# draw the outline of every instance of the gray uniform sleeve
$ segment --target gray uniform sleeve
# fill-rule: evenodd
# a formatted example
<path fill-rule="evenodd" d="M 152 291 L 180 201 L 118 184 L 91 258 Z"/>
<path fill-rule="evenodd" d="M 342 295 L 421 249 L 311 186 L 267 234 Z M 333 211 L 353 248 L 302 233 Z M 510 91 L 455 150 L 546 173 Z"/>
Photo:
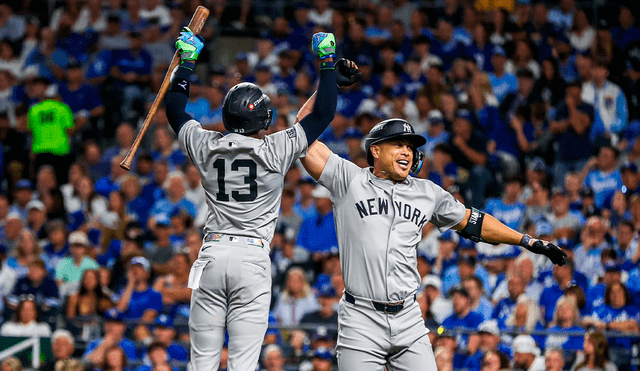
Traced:
<path fill-rule="evenodd" d="M 341 158 L 333 152 L 326 163 L 318 182 L 329 190 L 332 195 L 332 200 L 335 204 L 345 195 L 353 178 L 354 178 L 364 170 L 351 162 Z"/>
<path fill-rule="evenodd" d="M 435 195 L 436 205 L 435 205 L 433 214 L 430 221 L 437 226 L 440 232 L 442 232 L 456 225 L 462 221 L 466 212 L 466 207 L 448 192 L 434 184 L 432 188 Z"/>
<path fill-rule="evenodd" d="M 306 156 L 306 152 L 308 148 L 308 144 L 304 130 L 299 123 L 292 127 L 267 136 L 263 139 L 265 144 L 262 157 L 265 161 L 270 169 L 284 175 L 295 161 L 301 157 Z"/>
<path fill-rule="evenodd" d="M 179 144 L 187 154 L 197 169 L 199 164 L 204 162 L 207 157 L 209 150 L 207 144 L 209 142 L 213 139 L 218 139 L 222 137 L 221 133 L 203 129 L 199 122 L 195 120 L 188 120 L 180 130 L 178 136 Z"/>

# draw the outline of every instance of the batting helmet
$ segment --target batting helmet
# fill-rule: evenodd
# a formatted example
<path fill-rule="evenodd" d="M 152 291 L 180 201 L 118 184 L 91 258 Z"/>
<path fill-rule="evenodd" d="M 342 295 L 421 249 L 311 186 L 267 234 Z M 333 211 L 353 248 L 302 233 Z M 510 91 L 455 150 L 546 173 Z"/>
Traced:
<path fill-rule="evenodd" d="M 411 140 L 413 144 L 413 163 L 411 169 L 413 173 L 419 172 L 423 162 L 424 156 L 422 152 L 418 151 L 418 148 L 426 144 L 426 139 L 420 135 L 416 134 L 412 126 L 406 121 L 402 119 L 388 119 L 377 124 L 372 128 L 365 141 L 365 145 L 367 156 L 367 161 L 369 165 L 373 166 L 373 156 L 370 150 L 371 145 L 387 140 L 397 138 L 405 138 Z"/>
<path fill-rule="evenodd" d="M 223 123 L 226 130 L 233 133 L 248 134 L 252 134 L 268 128 L 271 122 L 273 111 L 268 108 L 271 102 L 270 98 L 262 92 L 258 86 L 252 83 L 244 83 L 238 84 L 231 88 L 224 98 L 222 110 Z"/>

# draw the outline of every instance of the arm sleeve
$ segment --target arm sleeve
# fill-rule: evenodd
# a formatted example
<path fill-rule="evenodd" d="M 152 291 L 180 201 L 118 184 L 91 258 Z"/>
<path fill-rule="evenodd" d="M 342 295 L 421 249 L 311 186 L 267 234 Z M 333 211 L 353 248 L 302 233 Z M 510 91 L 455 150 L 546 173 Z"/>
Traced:
<path fill-rule="evenodd" d="M 440 187 L 433 185 L 433 195 L 435 193 L 436 203 L 432 217 L 430 221 L 442 232 L 460 223 L 466 215 L 466 207 L 451 195 L 451 194 Z"/>
<path fill-rule="evenodd" d="M 189 80 L 192 70 L 187 67 L 181 65 L 176 70 L 175 74 L 172 78 L 169 90 L 165 98 L 166 112 L 169 123 L 173 130 L 178 135 L 183 125 L 193 118 L 185 110 L 189 95 Z"/>
<path fill-rule="evenodd" d="M 308 144 L 313 143 L 328 126 L 333 119 L 335 114 L 337 103 L 337 86 L 334 66 L 330 66 L 330 68 L 326 67 L 321 69 L 320 74 L 320 79 L 313 111 L 302 119 L 300 123 L 304 130 Z"/>
<path fill-rule="evenodd" d="M 332 153 L 326 163 L 318 181 L 318 183 L 327 188 L 331 193 L 331 200 L 336 204 L 346 194 L 353 179 L 364 171 L 369 171 L 359 168 L 358 166 L 351 162 L 341 158 L 337 155 Z"/>

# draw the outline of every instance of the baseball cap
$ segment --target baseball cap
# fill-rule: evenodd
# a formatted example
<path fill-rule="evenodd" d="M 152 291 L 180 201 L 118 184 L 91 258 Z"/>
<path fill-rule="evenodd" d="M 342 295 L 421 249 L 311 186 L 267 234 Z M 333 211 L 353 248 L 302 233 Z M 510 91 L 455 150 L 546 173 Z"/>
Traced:
<path fill-rule="evenodd" d="M 47 209 L 46 208 L 43 202 L 39 200 L 33 200 L 29 202 L 28 202 L 26 206 L 26 209 L 29 210 L 33 209 L 37 209 L 41 211 L 45 211 Z"/>
<path fill-rule="evenodd" d="M 321 339 L 327 340 L 331 340 L 331 336 L 326 326 L 319 326 L 314 332 L 312 336 L 311 340 L 314 341 Z"/>
<path fill-rule="evenodd" d="M 444 241 L 449 241 L 457 243 L 459 242 L 459 235 L 453 231 L 451 230 L 447 230 L 441 234 L 438 238 L 439 240 Z"/>
<path fill-rule="evenodd" d="M 609 260 L 611 261 L 607 261 L 604 265 L 604 268 L 605 272 L 620 272 L 621 270 L 621 266 L 617 263 L 615 261 Z"/>
<path fill-rule="evenodd" d="M 172 328 L 173 326 L 173 319 L 169 316 L 165 314 L 160 314 L 157 318 L 155 322 L 156 326 L 158 326 L 166 328 Z"/>
<path fill-rule="evenodd" d="M 551 195 L 552 197 L 558 195 L 566 196 L 567 194 L 567 193 L 564 187 L 560 186 L 556 186 L 552 188 Z"/>
<path fill-rule="evenodd" d="M 475 266 L 476 262 L 476 258 L 472 256 L 466 255 L 462 255 L 457 259 L 457 263 L 460 264 L 466 264 L 470 265 Z"/>
<path fill-rule="evenodd" d="M 327 284 L 323 284 L 319 286 L 318 292 L 318 296 L 321 297 L 334 297 L 335 295 L 335 291 L 330 282 Z"/>
<path fill-rule="evenodd" d="M 308 176 L 304 176 L 300 178 L 298 182 L 298 185 L 305 184 L 316 184 L 316 182 L 312 177 Z"/>
<path fill-rule="evenodd" d="M 407 93 L 406 89 L 403 86 L 398 84 L 399 85 L 395 85 L 391 90 L 391 94 L 392 98 L 396 98 L 405 96 Z"/>
<path fill-rule="evenodd" d="M 266 71 L 270 72 L 271 71 L 269 66 L 267 64 L 261 63 L 257 65 L 256 64 L 255 71 L 261 71 L 266 72 Z"/>
<path fill-rule="evenodd" d="M 332 354 L 327 348 L 323 347 L 318 347 L 315 351 L 313 357 L 314 358 L 320 358 L 326 360 L 332 360 L 333 356 Z"/>
<path fill-rule="evenodd" d="M 549 221 L 545 220 L 540 220 L 535 223 L 535 234 L 538 236 L 548 235 L 552 235 L 553 233 L 553 227 L 551 223 Z"/>
<path fill-rule="evenodd" d="M 317 185 L 313 191 L 312 193 L 312 197 L 317 198 L 330 198 L 331 194 L 329 190 L 323 186 L 319 185 Z"/>
<path fill-rule="evenodd" d="M 73 231 L 75 232 L 71 232 L 68 238 L 69 245 L 78 245 L 89 246 L 89 241 L 87 236 L 85 232 L 79 231 Z"/>
<path fill-rule="evenodd" d="M 236 56 L 235 61 L 248 61 L 249 57 L 247 53 L 243 52 L 242 53 L 238 53 Z"/>
<path fill-rule="evenodd" d="M 539 157 L 535 157 L 529 162 L 528 167 L 530 170 L 535 171 L 546 171 L 547 169 L 546 163 L 545 163 L 543 159 Z"/>
<path fill-rule="evenodd" d="M 156 226 L 163 227 L 169 227 L 171 222 L 168 216 L 166 214 L 162 213 L 163 214 L 157 214 L 154 218 L 156 222 Z"/>
<path fill-rule="evenodd" d="M 442 282 L 440 278 L 436 275 L 431 274 L 426 276 L 422 279 L 421 286 L 425 288 L 429 286 L 433 286 L 435 288 L 439 290 L 441 290 L 442 284 Z"/>
<path fill-rule="evenodd" d="M 588 187 L 587 187 L 580 191 L 580 196 L 584 198 L 584 197 L 588 197 L 593 198 L 594 196 L 594 192 L 592 188 Z"/>
<path fill-rule="evenodd" d="M 521 68 L 517 71 L 516 76 L 516 77 L 520 78 L 521 77 L 530 78 L 534 78 L 534 74 L 533 73 L 530 69 L 525 67 L 526 68 Z"/>
<path fill-rule="evenodd" d="M 209 71 L 210 75 L 222 75 L 222 76 L 226 75 L 226 71 L 225 67 L 219 64 L 214 64 L 210 67 Z"/>
<path fill-rule="evenodd" d="M 488 333 L 493 335 L 500 336 L 500 329 L 499 331 L 497 320 L 493 319 L 489 319 L 491 320 L 486 320 L 481 323 L 478 327 L 478 332 L 481 333 Z"/>
<path fill-rule="evenodd" d="M 430 260 L 426 252 L 420 249 L 417 249 L 417 258 L 419 259 L 423 259 L 428 262 Z"/>
<path fill-rule="evenodd" d="M 109 308 L 105 313 L 105 318 L 107 321 L 111 321 L 122 322 L 121 313 L 115 308 Z"/>
<path fill-rule="evenodd" d="M 363 66 L 371 66 L 373 65 L 373 61 L 372 58 L 366 55 L 361 55 L 363 54 L 359 55 L 358 55 L 356 59 L 356 65 L 357 63 L 358 67 Z"/>
<path fill-rule="evenodd" d="M 33 184 L 30 180 L 26 179 L 21 179 L 16 183 L 15 188 L 16 190 L 25 189 L 33 190 Z"/>
<path fill-rule="evenodd" d="M 431 124 L 438 123 L 442 123 L 444 120 L 444 118 L 442 114 L 439 110 L 431 110 L 428 114 L 428 119 Z"/>
<path fill-rule="evenodd" d="M 311 7 L 309 3 L 305 1 L 299 1 L 295 3 L 295 9 L 310 9 Z"/>
<path fill-rule="evenodd" d="M 453 294 L 458 293 L 466 297 L 469 297 L 469 293 L 468 292 L 464 287 L 460 285 L 457 285 L 450 289 L 449 294 L 451 296 L 453 296 Z"/>
<path fill-rule="evenodd" d="M 16 211 L 10 211 L 7 215 L 5 219 L 5 221 L 8 221 L 13 219 L 22 221 L 22 217 L 21 214 Z"/>
<path fill-rule="evenodd" d="M 632 162 L 625 162 L 620 168 L 620 172 L 622 173 L 626 171 L 630 171 L 636 173 L 638 172 L 638 168 L 636 164 Z"/>
<path fill-rule="evenodd" d="M 512 345 L 514 353 L 534 354 L 536 357 L 540 355 L 540 351 L 536 344 L 534 339 L 529 335 L 518 335 L 513 341 Z"/>
<path fill-rule="evenodd" d="M 497 45 L 495 46 L 494 46 L 492 51 L 492 55 L 499 55 L 507 57 L 506 56 L 506 52 L 502 46 Z"/>
<path fill-rule="evenodd" d="M 456 117 L 461 118 L 466 120 L 470 123 L 472 123 L 474 122 L 474 118 L 472 113 L 468 110 L 465 109 L 461 109 L 456 112 Z"/>
<path fill-rule="evenodd" d="M 130 261 L 130 266 L 139 265 L 140 265 L 147 271 L 149 271 L 151 267 L 149 261 L 145 258 L 142 256 L 135 256 L 137 257 L 133 257 Z"/>

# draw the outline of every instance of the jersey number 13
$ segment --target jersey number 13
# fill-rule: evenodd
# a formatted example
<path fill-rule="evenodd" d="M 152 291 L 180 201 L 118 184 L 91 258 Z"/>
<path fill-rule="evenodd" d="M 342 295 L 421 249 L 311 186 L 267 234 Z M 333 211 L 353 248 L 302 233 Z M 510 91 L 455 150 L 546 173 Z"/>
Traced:
<path fill-rule="evenodd" d="M 257 197 L 257 191 L 258 185 L 256 181 L 257 175 L 257 165 L 253 160 L 247 159 L 236 159 L 231 164 L 231 171 L 236 172 L 241 170 L 239 169 L 247 169 L 249 174 L 244 176 L 244 184 L 249 186 L 249 192 L 241 192 L 237 190 L 232 190 L 231 195 L 236 202 L 247 202 L 254 201 Z M 230 201 L 229 195 L 226 191 L 225 183 L 226 167 L 226 160 L 223 158 L 219 158 L 214 162 L 213 167 L 218 171 L 218 175 L 217 179 L 219 192 L 215 195 L 218 201 Z"/>

